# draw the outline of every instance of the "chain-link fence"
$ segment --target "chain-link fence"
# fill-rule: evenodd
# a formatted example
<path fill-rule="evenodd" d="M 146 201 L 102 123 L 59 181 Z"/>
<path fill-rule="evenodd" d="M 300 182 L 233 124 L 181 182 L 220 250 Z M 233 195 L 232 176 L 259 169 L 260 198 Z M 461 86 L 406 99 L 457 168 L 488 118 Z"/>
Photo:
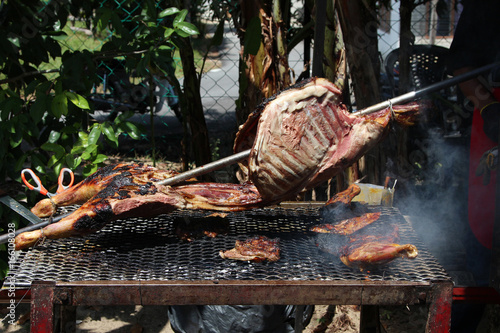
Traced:
<path fill-rule="evenodd" d="M 125 153 L 135 152 L 148 155 L 151 144 L 151 130 L 155 133 L 160 154 L 168 158 L 176 159 L 175 155 L 180 156 L 180 139 L 183 132 L 176 93 L 165 78 L 157 77 L 154 82 L 154 94 L 156 99 L 153 118 L 150 113 L 148 95 L 150 88 L 145 79 L 126 72 L 122 62 L 127 59 L 116 59 L 112 61 L 101 62 L 98 67 L 101 83 L 95 87 L 90 97 L 96 108 L 96 119 L 100 119 L 111 116 L 122 110 L 131 109 L 136 112 L 133 120 L 147 129 L 141 142 L 123 148 Z M 235 108 L 239 93 L 239 73 L 240 41 L 230 23 L 225 23 L 223 43 L 216 49 L 210 50 L 208 61 L 201 79 L 201 96 L 212 147 L 216 158 L 230 154 L 233 136 L 236 130 Z M 448 1 L 447 8 L 438 15 L 432 1 L 421 5 L 414 10 L 412 18 L 412 31 L 415 36 L 415 44 L 436 45 L 445 48 L 449 48 L 458 14 L 454 1 Z M 392 83 L 387 77 L 395 73 L 385 73 L 388 69 L 387 61 L 399 46 L 399 2 L 393 2 L 393 8 L 379 11 L 379 46 L 381 65 L 381 86 L 387 97 L 396 93 Z M 67 48 L 73 50 L 99 50 L 101 46 L 113 36 L 114 32 L 109 29 L 99 34 L 87 29 L 84 23 L 77 18 L 71 18 L 72 23 L 66 30 L 68 37 L 64 43 Z M 304 43 L 299 43 L 295 48 L 289 51 L 289 64 L 296 79 L 310 59 L 305 59 L 305 54 L 313 54 L 304 48 Z M 204 34 L 209 37 L 214 33 L 218 22 L 213 20 L 213 16 L 208 8 L 204 8 L 199 19 L 204 24 Z M 139 4 L 135 7 L 128 5 L 121 16 L 123 20 L 132 22 L 131 18 L 141 10 Z M 294 1 L 291 10 L 298 18 L 293 24 L 300 28 L 303 1 Z M 195 61 L 199 61 L 203 54 L 197 53 Z"/>

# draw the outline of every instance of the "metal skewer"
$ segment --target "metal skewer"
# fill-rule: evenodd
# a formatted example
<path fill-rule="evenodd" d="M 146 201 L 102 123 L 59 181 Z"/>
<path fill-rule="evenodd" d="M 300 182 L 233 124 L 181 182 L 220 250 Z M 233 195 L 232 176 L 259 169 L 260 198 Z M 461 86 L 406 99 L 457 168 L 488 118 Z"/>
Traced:
<path fill-rule="evenodd" d="M 361 116 L 376 112 L 397 104 L 405 103 L 428 94 L 459 83 L 475 77 L 492 69 L 497 66 L 500 66 L 500 62 L 496 62 L 476 69 L 471 71 L 437 83 L 428 86 L 419 90 L 410 92 L 374 105 L 353 113 L 355 115 Z M 194 177 L 200 176 L 238 162 L 248 158 L 251 150 L 246 150 L 239 153 L 218 160 L 182 173 L 173 177 L 158 182 L 159 185 L 173 185 Z"/>

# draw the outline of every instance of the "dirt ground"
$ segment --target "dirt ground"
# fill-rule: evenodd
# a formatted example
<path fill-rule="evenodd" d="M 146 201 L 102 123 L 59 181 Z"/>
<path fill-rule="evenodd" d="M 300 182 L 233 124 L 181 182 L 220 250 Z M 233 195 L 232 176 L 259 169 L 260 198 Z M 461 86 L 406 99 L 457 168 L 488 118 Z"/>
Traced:
<path fill-rule="evenodd" d="M 120 306 L 110 307 L 78 306 L 77 313 L 76 332 L 97 333 L 111 332 L 116 333 L 173 333 L 167 317 L 167 306 Z M 360 311 L 359 306 L 349 305 L 335 306 L 317 305 L 308 326 L 304 329 L 303 333 L 331 333 L 335 332 L 346 333 L 356 333 L 360 331 Z M 427 312 L 426 306 L 414 306 L 410 307 L 380 307 L 380 315 L 382 332 L 391 333 L 418 332 L 424 332 Z M 17 325 L 9 325 L 6 320 L 0 323 L 0 332 L 11 333 L 18 333 L 29 332 L 29 304 L 23 303 L 16 307 Z M 2 305 L 0 312 L 2 319 L 7 313 L 6 306 Z"/>

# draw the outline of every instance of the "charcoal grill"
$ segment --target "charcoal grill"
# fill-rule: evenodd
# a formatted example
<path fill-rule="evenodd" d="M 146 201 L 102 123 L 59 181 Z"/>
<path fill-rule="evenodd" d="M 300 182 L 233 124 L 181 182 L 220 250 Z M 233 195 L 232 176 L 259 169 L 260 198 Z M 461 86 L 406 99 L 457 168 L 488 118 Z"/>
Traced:
<path fill-rule="evenodd" d="M 419 248 L 418 258 L 411 260 L 399 259 L 377 271 L 363 272 L 347 267 L 336 257 L 320 250 L 316 245 L 317 235 L 308 231 L 310 226 L 321 223 L 319 205 L 309 204 L 284 206 L 229 213 L 224 219 L 226 228 L 215 238 L 203 236 L 189 242 L 178 238 L 176 231 L 179 223 L 209 224 L 213 222 L 206 211 L 178 211 L 151 219 L 133 218 L 114 222 L 97 233 L 86 237 L 46 241 L 29 250 L 20 252 L 19 257 L 7 276 L 6 283 L 14 283 L 18 289 L 31 289 L 32 315 L 32 328 L 52 324 L 52 312 L 54 304 L 68 306 L 97 304 L 102 305 L 140 304 L 145 305 L 229 304 L 350 304 L 372 305 L 387 304 L 402 305 L 426 302 L 430 304 L 428 331 L 447 330 L 449 325 L 452 290 L 451 278 L 418 238 L 408 222 L 395 207 L 369 206 L 372 211 L 383 211 L 379 223 L 396 223 L 399 227 L 402 243 L 412 243 Z M 255 235 L 264 235 L 280 239 L 281 259 L 273 263 L 254 263 L 226 260 L 219 257 L 219 251 L 232 248 L 237 239 L 242 240 Z"/>

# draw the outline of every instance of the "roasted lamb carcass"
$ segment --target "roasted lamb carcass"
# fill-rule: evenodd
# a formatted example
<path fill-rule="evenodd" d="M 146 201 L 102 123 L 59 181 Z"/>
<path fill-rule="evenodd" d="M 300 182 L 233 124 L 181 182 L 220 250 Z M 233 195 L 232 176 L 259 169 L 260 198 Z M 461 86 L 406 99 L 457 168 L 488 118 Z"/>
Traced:
<path fill-rule="evenodd" d="M 254 183 L 265 201 L 273 203 L 292 198 L 303 190 L 312 188 L 333 177 L 356 161 L 380 141 L 386 132 L 390 120 L 394 116 L 395 120 L 407 124 L 414 118 L 419 108 L 418 104 L 412 104 L 397 106 L 362 116 L 349 113 L 344 105 L 340 103 L 341 92 L 330 82 L 325 79 L 314 78 L 295 85 L 263 103 L 240 128 L 235 141 L 234 150 L 238 152 L 248 149 L 251 143 L 251 152 L 248 160 L 240 163 L 243 174 Z"/>
<path fill-rule="evenodd" d="M 201 209 L 223 211 L 236 211 L 260 207 L 262 203 L 261 197 L 254 186 L 250 184 L 227 184 L 205 183 L 194 184 L 175 187 L 156 185 L 151 182 L 144 182 L 129 175 L 119 175 L 106 187 L 70 215 L 57 222 L 49 225 L 42 229 L 19 234 L 15 239 L 15 246 L 17 250 L 26 248 L 34 245 L 39 241 L 45 238 L 52 239 L 86 235 L 98 231 L 109 222 L 130 217 L 152 217 L 167 213 L 177 209 Z"/>
<path fill-rule="evenodd" d="M 59 206 L 80 205 L 86 202 L 99 192 L 105 188 L 118 176 L 134 177 L 135 181 L 144 183 L 160 181 L 171 177 L 177 174 L 177 172 L 168 170 L 162 170 L 143 164 L 125 164 L 124 163 L 111 165 L 101 168 L 96 172 L 79 183 L 48 199 L 44 199 L 39 202 L 30 210 L 39 217 L 48 217 L 53 215 Z"/>

